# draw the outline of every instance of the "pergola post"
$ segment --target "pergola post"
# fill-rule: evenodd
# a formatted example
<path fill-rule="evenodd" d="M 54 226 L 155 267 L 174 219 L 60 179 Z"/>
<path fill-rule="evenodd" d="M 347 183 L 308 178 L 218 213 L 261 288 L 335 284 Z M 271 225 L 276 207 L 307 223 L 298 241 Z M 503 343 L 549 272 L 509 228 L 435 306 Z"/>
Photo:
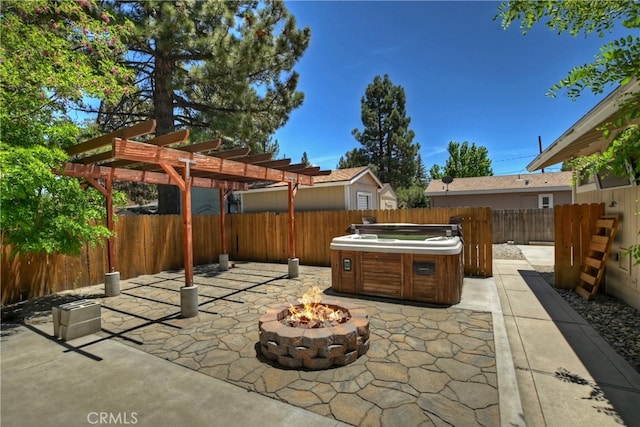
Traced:
<path fill-rule="evenodd" d="M 289 248 L 288 271 L 289 278 L 296 278 L 299 274 L 299 260 L 296 256 L 295 239 L 295 228 L 294 205 L 294 198 L 297 191 L 298 185 L 294 185 L 290 179 L 288 182 L 288 206 L 289 228 Z"/>
<path fill-rule="evenodd" d="M 185 163 L 183 170 L 182 179 L 184 185 L 180 187 L 182 191 L 183 240 L 185 280 L 185 286 L 180 289 L 181 295 L 181 315 L 186 318 L 198 316 L 198 288 L 193 282 L 193 245 L 191 187 L 192 179 L 190 175 L 190 165 L 196 162 L 187 158 L 179 159 Z"/>
<path fill-rule="evenodd" d="M 105 295 L 108 297 L 116 296 L 120 294 L 120 274 L 117 270 L 117 253 L 115 235 L 114 213 L 113 204 L 112 176 L 110 174 L 106 179 L 106 192 L 105 196 L 106 202 L 106 223 L 111 235 L 107 240 L 107 260 L 108 270 L 105 275 Z"/>
<path fill-rule="evenodd" d="M 219 188 L 220 218 L 220 230 L 221 248 L 221 252 L 219 255 L 219 270 L 224 271 L 228 270 L 229 260 L 229 256 L 227 252 L 226 240 L 225 227 L 225 202 L 229 194 L 224 186 Z"/>
<path fill-rule="evenodd" d="M 107 270 L 105 274 L 105 296 L 110 297 L 120 295 L 120 273 L 116 271 L 117 257 L 115 237 L 114 211 L 113 209 L 112 174 L 108 174 L 104 176 L 105 186 L 92 177 L 88 176 L 85 177 L 88 183 L 98 190 L 105 198 L 106 214 L 106 224 L 111 235 L 107 240 Z"/>

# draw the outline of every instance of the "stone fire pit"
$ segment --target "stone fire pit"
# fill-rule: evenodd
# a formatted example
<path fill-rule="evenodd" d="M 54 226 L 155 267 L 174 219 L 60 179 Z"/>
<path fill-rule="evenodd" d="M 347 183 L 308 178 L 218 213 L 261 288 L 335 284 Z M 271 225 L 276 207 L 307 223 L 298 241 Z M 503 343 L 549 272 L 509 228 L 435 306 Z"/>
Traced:
<path fill-rule="evenodd" d="M 365 310 L 352 304 L 327 299 L 322 301 L 322 305 L 326 305 L 340 309 L 348 313 L 347 320 L 343 323 L 327 327 L 305 328 L 288 326 L 285 321 L 289 313 L 289 305 L 276 308 L 271 308 L 259 319 L 260 351 L 266 358 L 288 368 L 299 368 L 303 367 L 312 370 L 327 369 L 336 366 L 343 366 L 353 362 L 369 349 L 369 319 Z"/>

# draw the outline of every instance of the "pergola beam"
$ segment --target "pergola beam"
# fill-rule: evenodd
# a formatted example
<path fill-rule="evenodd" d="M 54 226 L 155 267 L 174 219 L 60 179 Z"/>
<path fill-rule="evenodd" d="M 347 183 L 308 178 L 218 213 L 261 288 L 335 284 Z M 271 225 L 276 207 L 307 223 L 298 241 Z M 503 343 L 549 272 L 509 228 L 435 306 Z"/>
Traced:
<path fill-rule="evenodd" d="M 149 120 L 135 125 L 112 132 L 79 144 L 70 147 L 66 150 L 69 155 L 72 155 L 89 151 L 111 144 L 114 138 L 122 138 L 127 139 L 134 138 L 154 132 L 156 125 L 156 120 Z"/>
<path fill-rule="evenodd" d="M 106 166 L 86 165 L 74 163 L 66 163 L 64 170 L 60 171 L 63 175 L 89 179 L 105 179 L 110 176 L 117 181 L 121 181 L 142 182 L 152 184 L 174 185 L 172 179 L 165 173 L 152 172 L 128 169 L 114 168 Z M 192 187 L 213 188 L 225 187 L 235 191 L 240 190 L 247 190 L 248 185 L 245 183 L 208 178 L 202 177 L 192 177 Z"/>
<path fill-rule="evenodd" d="M 293 182 L 304 185 L 313 185 L 313 177 L 279 169 L 273 169 L 212 156 L 190 153 L 187 158 L 196 162 L 192 167 L 192 171 L 208 172 L 212 174 L 219 174 L 235 176 L 241 178 L 251 178 L 255 180 L 260 180 L 282 182 Z M 185 158 L 186 153 L 180 150 L 156 146 L 139 142 L 115 138 L 113 145 L 113 150 L 116 158 L 140 162 L 150 162 L 158 164 L 165 164 L 180 168 L 185 164 L 180 159 Z"/>

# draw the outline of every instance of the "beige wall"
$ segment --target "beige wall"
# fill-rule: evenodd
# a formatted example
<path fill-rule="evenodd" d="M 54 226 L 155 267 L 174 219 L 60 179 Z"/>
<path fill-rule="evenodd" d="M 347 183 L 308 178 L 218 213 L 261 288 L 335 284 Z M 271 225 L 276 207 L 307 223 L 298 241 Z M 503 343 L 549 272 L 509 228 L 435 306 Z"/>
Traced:
<path fill-rule="evenodd" d="M 576 204 L 605 203 L 605 214 L 610 215 L 620 215 L 620 220 L 617 232 L 605 273 L 606 292 L 623 300 L 634 307 L 640 310 L 640 266 L 634 264 L 632 257 L 622 255 L 623 250 L 633 245 L 640 243 L 639 239 L 640 225 L 640 198 L 640 186 L 608 190 L 597 190 L 579 193 L 575 194 Z"/>
<path fill-rule="evenodd" d="M 493 209 L 535 209 L 539 208 L 538 201 L 538 193 L 522 193 L 514 192 L 512 193 L 489 194 L 473 195 L 453 195 L 431 196 L 431 207 L 490 207 Z M 539 194 L 553 194 L 553 205 L 570 204 L 572 199 L 571 190 L 566 191 L 542 192 Z"/>
<path fill-rule="evenodd" d="M 295 209 L 300 211 L 309 210 L 345 210 L 345 186 L 334 186 L 332 187 L 302 187 L 298 190 L 294 199 L 294 205 Z M 288 210 L 288 194 L 287 187 L 273 191 L 253 192 L 242 193 L 242 198 L 243 212 L 247 213 L 256 212 L 284 212 Z"/>
<path fill-rule="evenodd" d="M 381 194 L 380 199 L 380 209 L 397 209 L 397 198 L 390 194 L 386 193 L 387 194 Z"/>
<path fill-rule="evenodd" d="M 294 206 L 296 210 L 303 211 L 332 210 L 357 210 L 357 195 L 359 191 L 371 194 L 370 204 L 370 210 L 379 210 L 378 184 L 368 173 L 356 182 L 350 185 L 335 185 L 325 186 L 321 185 L 312 187 L 302 186 L 298 190 L 294 199 Z M 288 210 L 288 188 L 284 186 L 275 190 L 242 193 L 242 209 L 244 213 L 259 212 L 283 212 Z"/>

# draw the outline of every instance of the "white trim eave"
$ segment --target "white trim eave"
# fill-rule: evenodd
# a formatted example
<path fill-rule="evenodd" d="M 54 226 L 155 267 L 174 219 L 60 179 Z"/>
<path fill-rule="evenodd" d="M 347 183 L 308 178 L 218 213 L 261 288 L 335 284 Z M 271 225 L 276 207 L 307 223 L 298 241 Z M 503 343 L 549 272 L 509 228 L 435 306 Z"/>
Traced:
<path fill-rule="evenodd" d="M 369 168 L 367 168 L 352 178 L 349 182 L 349 184 L 352 184 L 356 182 L 360 179 L 366 174 L 372 175 L 371 176 L 378 186 L 379 189 L 383 187 L 382 183 Z"/>
<path fill-rule="evenodd" d="M 533 172 L 544 167 L 545 163 L 562 150 L 566 148 L 587 132 L 593 129 L 608 118 L 618 110 L 619 102 L 626 95 L 632 93 L 640 88 L 640 82 L 635 80 L 623 86 L 619 86 L 602 100 L 566 131 L 539 155 L 525 167 L 529 172 Z"/>
<path fill-rule="evenodd" d="M 490 189 L 486 190 L 448 191 L 443 190 L 435 192 L 425 192 L 425 196 L 450 196 L 473 195 L 495 194 L 514 193 L 543 193 L 563 191 L 570 191 L 572 190 L 571 186 L 556 186 L 554 187 L 541 187 L 519 188 Z"/>

